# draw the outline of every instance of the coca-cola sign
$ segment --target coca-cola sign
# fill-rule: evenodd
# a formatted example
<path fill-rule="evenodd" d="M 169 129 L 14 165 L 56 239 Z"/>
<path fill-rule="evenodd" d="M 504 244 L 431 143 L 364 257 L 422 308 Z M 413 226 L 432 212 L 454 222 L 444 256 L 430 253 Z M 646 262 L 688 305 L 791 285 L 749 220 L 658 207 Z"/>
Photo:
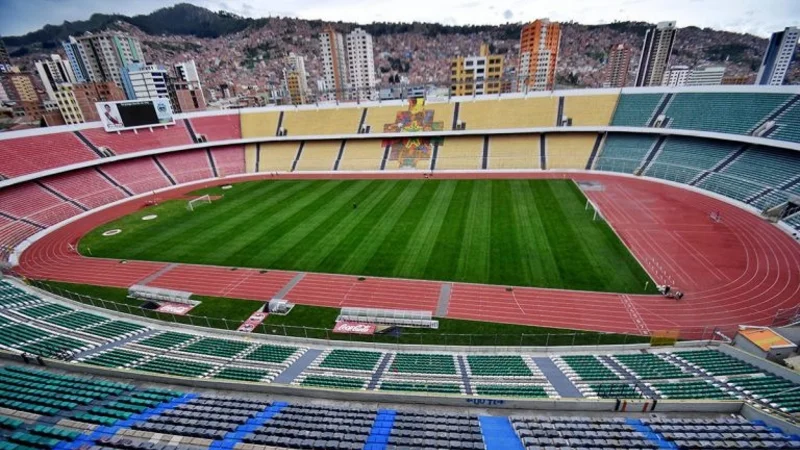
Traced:
<path fill-rule="evenodd" d="M 333 330 L 334 333 L 357 334 L 371 335 L 375 333 L 376 327 L 374 324 L 370 324 L 351 322 L 342 321 L 337 323 Z"/>

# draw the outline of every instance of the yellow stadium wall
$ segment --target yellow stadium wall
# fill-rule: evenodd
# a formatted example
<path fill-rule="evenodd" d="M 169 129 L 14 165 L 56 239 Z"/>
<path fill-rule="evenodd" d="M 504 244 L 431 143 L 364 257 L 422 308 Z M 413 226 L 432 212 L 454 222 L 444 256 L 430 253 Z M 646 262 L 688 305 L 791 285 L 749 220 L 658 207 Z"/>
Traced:
<path fill-rule="evenodd" d="M 585 169 L 588 160 L 598 135 L 595 133 L 579 133 L 571 134 L 553 133 L 546 135 L 546 163 L 548 169 Z"/>
<path fill-rule="evenodd" d="M 489 142 L 489 159 L 488 169 L 540 169 L 540 135 L 535 134 L 533 135 L 511 135 L 491 136 Z"/>
<path fill-rule="evenodd" d="M 297 141 L 293 142 L 262 143 L 260 146 L 260 156 L 259 167 L 261 172 L 278 171 L 290 171 L 298 150 L 300 142 Z"/>
<path fill-rule="evenodd" d="M 524 99 L 485 100 L 466 102 L 461 102 L 459 109 L 459 121 L 465 122 L 467 130 L 499 129 L 519 128 L 550 127 L 555 126 L 558 103 L 558 97 L 536 97 Z"/>
<path fill-rule="evenodd" d="M 302 154 L 296 167 L 296 171 L 332 171 L 342 142 L 341 140 L 332 140 L 330 141 L 307 141 L 303 148 Z"/>
<path fill-rule="evenodd" d="M 276 135 L 279 113 L 278 111 L 273 111 L 269 112 L 244 112 L 240 114 L 241 133 L 243 138 L 262 137 L 272 137 Z"/>
<path fill-rule="evenodd" d="M 282 126 L 287 132 L 287 136 L 300 136 L 334 134 L 354 134 L 358 132 L 358 127 L 362 114 L 363 108 L 349 107 L 334 109 L 305 110 L 285 111 Z"/>
<path fill-rule="evenodd" d="M 567 96 L 564 99 L 564 115 L 572 119 L 572 126 L 606 126 L 610 124 L 614 110 L 618 100 L 618 94 L 613 94 L 609 95 L 589 95 Z"/>
<path fill-rule="evenodd" d="M 449 137 L 444 139 L 444 143 L 439 146 L 435 169 L 442 170 L 477 170 L 481 169 L 483 146 L 483 137 Z"/>
<path fill-rule="evenodd" d="M 382 141 L 375 139 L 367 140 L 350 140 L 346 142 L 344 151 L 339 166 L 338 170 L 348 171 L 351 170 L 379 170 L 385 149 L 381 145 Z"/>
<path fill-rule="evenodd" d="M 257 171 L 256 165 L 257 159 L 257 144 L 247 144 L 245 147 L 245 157 L 246 173 L 253 173 Z"/>

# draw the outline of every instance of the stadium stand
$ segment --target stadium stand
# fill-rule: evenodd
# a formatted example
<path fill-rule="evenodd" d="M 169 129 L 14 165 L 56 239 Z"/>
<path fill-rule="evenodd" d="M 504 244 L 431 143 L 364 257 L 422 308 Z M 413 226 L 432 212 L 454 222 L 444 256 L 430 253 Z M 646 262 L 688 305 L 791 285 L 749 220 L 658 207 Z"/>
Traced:
<path fill-rule="evenodd" d="M 617 105 L 611 124 L 613 126 L 646 127 L 651 119 L 656 109 L 663 99 L 665 94 L 659 93 L 657 94 L 622 94 L 619 98 Z"/>
<path fill-rule="evenodd" d="M 762 185 L 764 187 L 778 187 L 798 178 L 800 174 L 800 156 L 797 151 L 786 150 L 754 146 L 749 148 L 723 169 L 720 173 Z"/>
<path fill-rule="evenodd" d="M 79 140 L 73 133 L 65 132 L 55 133 L 37 136 L 31 136 L 0 140 L 0 174 L 7 178 L 11 178 L 99 158 L 97 154 Z"/>
<path fill-rule="evenodd" d="M 632 134 L 609 133 L 606 138 L 594 168 L 595 170 L 619 172 L 624 173 L 634 173 L 642 164 L 645 157 L 649 151 L 655 144 L 657 140 L 656 136 Z"/>
<path fill-rule="evenodd" d="M 13 186 L 0 190 L 0 212 L 15 218 L 24 218 L 38 224 L 50 226 L 67 219 L 84 211 L 70 202 L 65 202 L 33 182 L 29 182 Z"/>
<path fill-rule="evenodd" d="M 621 379 L 622 377 L 593 355 L 561 355 L 563 356 L 553 358 L 556 364 L 569 378 L 578 380 L 591 381 L 604 381 Z"/>
<path fill-rule="evenodd" d="M 209 161 L 207 152 L 202 149 L 198 150 L 194 150 L 168 153 L 157 156 L 157 159 L 177 183 L 184 183 L 201 179 L 213 178 L 213 173 Z"/>
<path fill-rule="evenodd" d="M 367 114 L 364 122 L 364 126 L 369 126 L 369 134 L 383 133 L 385 125 L 396 123 L 397 113 L 408 110 L 408 106 L 404 105 L 397 105 L 393 106 L 368 107 Z M 451 127 L 451 124 L 447 124 L 444 129 L 448 131 Z M 444 120 L 435 116 L 433 120 L 437 121 Z"/>
<path fill-rule="evenodd" d="M 734 177 L 729 176 L 719 173 L 711 173 L 697 184 L 698 187 L 726 196 L 742 202 L 746 202 L 750 198 L 765 190 L 763 186 Z"/>
<path fill-rule="evenodd" d="M 564 97 L 564 108 L 563 115 L 572 120 L 572 126 L 608 125 L 611 121 L 619 97 L 616 93 L 611 95 L 573 95 Z"/>
<path fill-rule="evenodd" d="M 298 153 L 299 144 L 296 142 L 288 142 L 286 143 L 276 143 L 262 144 L 259 158 L 259 168 L 261 172 L 276 171 L 291 171 Z M 253 162 L 253 171 L 255 171 L 255 162 Z M 248 162 L 248 169 L 250 168 Z"/>
<path fill-rule="evenodd" d="M 336 134 L 354 134 L 358 132 L 359 124 L 364 109 L 349 106 L 340 108 L 290 110 L 284 112 L 282 125 L 288 136 L 306 136 Z"/>
<path fill-rule="evenodd" d="M 148 150 L 193 144 L 191 137 L 183 121 L 177 121 L 175 125 L 165 127 L 159 126 L 151 129 L 117 132 L 107 132 L 102 128 L 96 128 L 81 130 L 82 134 L 97 147 L 105 147 L 109 149 L 115 154 L 125 154 Z"/>
<path fill-rule="evenodd" d="M 644 174 L 646 175 L 687 184 L 693 180 L 704 171 L 711 170 L 736 151 L 742 145 L 737 143 L 687 137 L 670 136 L 665 141 Z"/>
<path fill-rule="evenodd" d="M 246 173 L 245 152 L 244 147 L 239 145 L 233 145 L 235 146 L 215 147 L 209 150 L 216 168 L 218 176 L 222 177 L 239 174 Z"/>
<path fill-rule="evenodd" d="M 259 146 L 255 144 L 246 144 L 245 147 L 245 168 L 247 173 L 253 173 L 258 172 L 258 166 L 260 162 L 259 160 L 260 156 L 259 151 Z"/>
<path fill-rule="evenodd" d="M 241 127 L 241 122 L 239 114 L 226 114 L 220 115 L 197 117 L 189 119 L 192 127 L 196 135 L 204 135 L 208 141 L 216 141 L 242 138 Z"/>
<path fill-rule="evenodd" d="M 550 134 L 546 136 L 546 143 L 547 165 L 547 169 L 585 169 L 590 155 L 597 139 L 597 134 L 591 133 L 576 133 L 574 134 Z"/>
<path fill-rule="evenodd" d="M 265 111 L 261 112 L 241 112 L 239 116 L 241 123 L 241 138 L 268 137 L 273 137 L 277 135 L 277 131 L 279 119 L 281 113 L 277 111 Z"/>
<path fill-rule="evenodd" d="M 493 136 L 489 138 L 489 152 L 488 169 L 540 169 L 540 135 L 536 134 L 534 135 L 505 135 Z"/>
<path fill-rule="evenodd" d="M 654 379 L 673 379 L 691 377 L 691 374 L 685 372 L 679 367 L 654 354 L 646 353 L 648 354 L 622 354 L 612 355 L 612 359 L 634 374 L 639 379 L 643 379 L 647 380 Z"/>
<path fill-rule="evenodd" d="M 152 158 L 147 157 L 146 157 L 103 165 L 100 169 L 117 183 L 124 186 L 134 194 L 138 194 L 151 191 L 169 186 L 170 182 L 157 166 Z"/>
<path fill-rule="evenodd" d="M 647 384 L 652 389 L 663 399 L 678 399 L 682 400 L 691 399 L 733 400 L 732 394 L 723 389 L 720 385 L 706 380 L 707 381 L 697 381 L 661 383 Z"/>
<path fill-rule="evenodd" d="M 790 95 L 784 94 L 762 93 L 679 93 L 673 97 L 664 113 L 669 119 L 668 128 L 697 130 L 736 134 L 747 134 L 757 127 L 768 115 L 790 99 Z"/>
<path fill-rule="evenodd" d="M 438 155 L 436 159 L 436 169 L 443 170 L 476 170 L 481 169 L 483 149 L 483 139 L 479 137 L 450 137 L 445 139 L 443 144 L 439 145 L 438 150 Z"/>
<path fill-rule="evenodd" d="M 800 100 L 784 111 L 775 119 L 776 125 L 776 129 L 768 136 L 774 139 L 795 142 L 800 142 Z"/>
<path fill-rule="evenodd" d="M 90 209 L 98 207 L 127 197 L 126 193 L 112 184 L 97 171 L 92 168 L 64 173 L 43 179 L 42 183 L 50 188 Z"/>
<path fill-rule="evenodd" d="M 337 158 L 344 141 L 309 141 L 304 144 L 301 155 L 294 170 L 301 171 L 329 171 L 333 170 Z M 262 155 L 265 153 L 262 149 Z"/>
<path fill-rule="evenodd" d="M 385 150 L 380 144 L 382 143 L 371 140 L 355 140 L 351 139 L 346 142 L 344 151 L 338 165 L 338 170 L 379 170 L 380 168 Z"/>
<path fill-rule="evenodd" d="M 691 351 L 675 352 L 671 355 L 680 361 L 682 361 L 706 374 L 710 376 L 726 376 L 757 373 L 758 369 L 751 365 L 723 353 L 711 350 L 704 350 L 700 351 Z"/>
<path fill-rule="evenodd" d="M 643 398 L 642 394 L 634 385 L 626 383 L 597 383 L 587 384 L 577 383 L 576 386 L 585 397 L 595 399 L 636 399 Z"/>
<path fill-rule="evenodd" d="M 546 97 L 534 97 L 522 99 L 517 98 L 513 99 L 473 101 L 460 103 L 459 115 L 458 120 L 466 124 L 466 130 L 503 129 L 541 127 L 555 126 L 558 102 L 558 96 L 550 96 Z"/>

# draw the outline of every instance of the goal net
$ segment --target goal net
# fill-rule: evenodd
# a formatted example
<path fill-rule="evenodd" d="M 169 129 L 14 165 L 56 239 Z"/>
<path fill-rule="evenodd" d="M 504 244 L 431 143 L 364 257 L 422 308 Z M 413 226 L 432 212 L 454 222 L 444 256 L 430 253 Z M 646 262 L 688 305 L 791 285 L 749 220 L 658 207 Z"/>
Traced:
<path fill-rule="evenodd" d="M 197 207 L 202 205 L 211 203 L 211 199 L 209 195 L 205 195 L 188 201 L 187 206 L 188 211 L 194 211 Z"/>

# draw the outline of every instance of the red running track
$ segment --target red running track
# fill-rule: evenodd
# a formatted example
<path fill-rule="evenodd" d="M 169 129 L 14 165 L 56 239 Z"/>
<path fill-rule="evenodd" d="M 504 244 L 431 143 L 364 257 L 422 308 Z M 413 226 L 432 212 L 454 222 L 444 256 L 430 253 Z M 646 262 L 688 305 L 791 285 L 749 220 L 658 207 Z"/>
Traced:
<path fill-rule="evenodd" d="M 722 201 L 692 191 L 653 181 L 595 173 L 575 173 L 567 176 L 578 181 L 602 182 L 606 190 L 586 192 L 613 228 L 657 282 L 667 282 L 687 293 L 681 302 L 653 296 L 559 290 L 453 283 L 447 317 L 508 323 L 617 332 L 640 333 L 680 330 L 683 337 L 709 337 L 714 327 L 731 334 L 739 324 L 770 325 L 779 310 L 799 307 L 800 295 L 800 247 L 788 235 L 754 215 Z M 20 274 L 33 278 L 124 287 L 146 280 L 149 285 L 190 291 L 202 295 L 267 300 L 282 289 L 298 273 L 181 264 L 170 267 L 164 263 L 85 258 L 69 250 L 79 237 L 99 225 L 143 207 L 146 199 L 138 199 L 100 211 L 53 231 L 29 247 L 20 257 Z M 348 306 L 436 310 L 440 288 L 444 283 L 370 277 L 362 282 L 353 276 L 308 273 L 284 296 L 295 303 L 335 307 Z M 436 178 L 562 178 L 567 175 L 556 173 L 439 174 Z M 419 178 L 419 174 L 284 174 L 279 178 Z M 200 188 L 196 185 L 178 188 L 158 196 L 171 199 Z M 720 224 L 709 220 L 711 210 L 723 214 Z M 224 182 L 215 180 L 208 185 Z"/>

